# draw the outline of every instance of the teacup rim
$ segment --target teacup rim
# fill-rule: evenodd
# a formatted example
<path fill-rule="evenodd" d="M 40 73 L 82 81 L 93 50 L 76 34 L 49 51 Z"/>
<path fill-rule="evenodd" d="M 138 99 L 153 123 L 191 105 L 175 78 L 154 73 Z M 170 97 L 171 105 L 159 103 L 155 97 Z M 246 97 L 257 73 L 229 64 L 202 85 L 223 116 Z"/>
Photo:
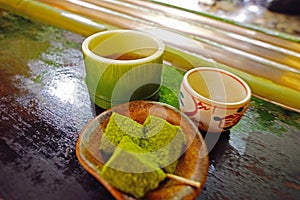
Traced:
<path fill-rule="evenodd" d="M 198 98 L 203 99 L 208 103 L 215 105 L 218 105 L 218 107 L 224 107 L 231 106 L 229 107 L 243 105 L 250 101 L 252 94 L 251 88 L 249 86 L 243 79 L 233 73 L 223 69 L 212 67 L 208 67 L 204 66 L 202 67 L 196 67 L 187 71 L 184 75 L 184 76 L 182 81 L 186 84 L 183 85 L 188 89 L 187 91 L 191 93 L 192 93 L 192 95 Z M 210 99 L 198 93 L 192 88 L 188 82 L 188 79 L 187 79 L 190 74 L 196 71 L 205 71 L 207 70 L 221 72 L 234 78 L 242 84 L 245 89 L 246 93 L 245 97 L 242 100 L 234 102 L 223 102 Z"/>
<path fill-rule="evenodd" d="M 113 63 L 119 65 L 128 65 L 148 62 L 163 55 L 163 54 L 165 50 L 165 45 L 161 40 L 154 36 L 148 33 L 142 31 L 134 30 L 125 30 L 120 29 L 116 30 L 108 30 L 95 33 L 91 35 L 84 39 L 82 43 L 82 50 L 85 55 L 91 57 L 92 59 L 101 61 L 107 63 Z M 146 36 L 150 38 L 157 43 L 158 47 L 156 51 L 151 55 L 144 58 L 137 59 L 133 60 L 119 60 L 107 58 L 98 55 L 92 52 L 88 47 L 90 42 L 97 37 L 108 34 L 119 33 L 126 33 L 130 32 Z"/>

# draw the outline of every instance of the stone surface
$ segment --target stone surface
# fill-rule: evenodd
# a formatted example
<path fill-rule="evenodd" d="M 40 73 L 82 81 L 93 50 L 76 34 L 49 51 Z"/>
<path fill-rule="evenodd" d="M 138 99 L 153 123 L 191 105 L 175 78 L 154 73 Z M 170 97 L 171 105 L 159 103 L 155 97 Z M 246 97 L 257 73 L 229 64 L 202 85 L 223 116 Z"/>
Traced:
<path fill-rule="evenodd" d="M 5 13 L 0 19 L 0 168 L 0 199 L 41 199 L 45 200 L 66 199 L 113 199 L 103 186 L 82 168 L 78 162 L 75 153 L 75 146 L 79 133 L 86 123 L 97 114 L 97 109 L 90 101 L 84 79 L 85 75 L 83 60 L 80 47 L 83 37 L 70 32 L 41 24 L 34 23 L 21 17 Z M 300 161 L 300 114 L 286 110 L 275 105 L 253 97 L 248 111 L 238 125 L 232 129 L 230 135 L 206 135 L 205 139 L 210 149 L 210 165 L 209 174 L 204 189 L 196 199 L 299 199 L 300 193 L 300 173 L 299 169 Z M 163 73 L 164 83 L 174 86 L 181 80 L 179 75 L 171 68 L 165 68 Z M 176 104 L 177 94 L 163 89 L 160 94 L 160 100 Z"/>

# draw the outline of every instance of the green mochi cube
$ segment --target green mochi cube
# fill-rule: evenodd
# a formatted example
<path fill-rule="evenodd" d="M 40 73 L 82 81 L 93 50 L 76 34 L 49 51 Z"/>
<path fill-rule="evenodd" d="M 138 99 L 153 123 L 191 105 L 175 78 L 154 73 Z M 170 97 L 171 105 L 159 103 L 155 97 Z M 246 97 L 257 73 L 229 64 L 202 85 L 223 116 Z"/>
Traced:
<path fill-rule="evenodd" d="M 108 161 L 103 167 L 100 174 L 109 184 L 120 190 L 137 198 L 141 198 L 149 191 L 157 188 L 160 182 L 165 179 L 166 175 L 153 160 L 152 156 L 149 156 L 147 152 L 132 141 L 130 137 L 124 137 L 120 142 L 114 153 Z"/>
<path fill-rule="evenodd" d="M 128 117 L 115 113 L 113 113 L 110 118 L 101 140 L 100 148 L 101 152 L 107 156 L 106 161 L 107 161 L 99 173 L 108 183 L 116 188 L 137 198 L 141 198 L 149 191 L 157 188 L 160 182 L 165 179 L 166 175 L 165 173 L 174 173 L 179 159 L 186 145 L 186 138 L 180 126 L 173 125 L 161 118 L 151 115 L 147 117 L 143 125 L 142 125 Z"/>
<path fill-rule="evenodd" d="M 146 138 L 142 138 L 141 147 L 152 153 L 155 158 L 156 156 L 156 161 L 162 169 L 169 173 L 174 173 L 179 158 L 182 154 L 186 143 L 186 139 L 184 134 L 180 126 L 176 126 L 169 123 L 165 120 L 161 118 L 151 115 L 147 117 L 144 123 L 144 131 L 146 134 Z"/>
<path fill-rule="evenodd" d="M 110 157 L 113 153 L 116 147 L 124 136 L 129 136 L 137 145 L 141 139 L 139 138 L 144 136 L 143 129 L 143 125 L 142 125 L 128 117 L 121 115 L 117 113 L 113 112 L 110 118 L 101 140 L 100 147 L 100 151 L 106 156 Z"/>

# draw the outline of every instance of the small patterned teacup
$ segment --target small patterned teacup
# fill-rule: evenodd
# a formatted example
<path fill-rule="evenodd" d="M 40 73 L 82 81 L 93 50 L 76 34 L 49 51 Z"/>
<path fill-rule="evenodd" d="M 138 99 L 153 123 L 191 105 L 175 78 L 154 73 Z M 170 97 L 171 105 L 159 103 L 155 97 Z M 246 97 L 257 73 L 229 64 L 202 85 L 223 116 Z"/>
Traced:
<path fill-rule="evenodd" d="M 208 132 L 216 132 L 220 133 L 228 130 L 238 123 L 241 118 L 248 107 L 251 97 L 251 90 L 245 81 L 230 72 L 216 68 L 208 67 L 198 67 L 190 70 L 184 75 L 181 85 L 179 98 L 180 110 L 193 120 L 198 126 L 200 130 Z"/>

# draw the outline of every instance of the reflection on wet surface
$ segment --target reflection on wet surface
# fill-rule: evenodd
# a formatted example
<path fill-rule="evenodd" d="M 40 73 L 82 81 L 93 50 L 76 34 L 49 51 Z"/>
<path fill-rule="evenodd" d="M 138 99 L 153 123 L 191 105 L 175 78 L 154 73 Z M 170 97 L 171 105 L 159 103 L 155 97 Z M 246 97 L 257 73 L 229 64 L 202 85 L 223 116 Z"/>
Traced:
<path fill-rule="evenodd" d="M 85 75 L 80 45 L 83 39 L 81 36 L 62 30 L 28 21 L 16 16 L 8 14 L 0 18 L 0 83 L 0 199 L 113 199 L 103 186 L 90 175 L 79 165 L 75 153 L 75 145 L 80 132 L 87 122 L 95 116 L 98 111 L 90 101 L 84 80 Z M 203 191 L 197 199 L 295 199 L 299 198 L 300 176 L 299 168 L 300 158 L 299 144 L 300 114 L 288 111 L 259 99 L 253 98 L 249 109 L 239 125 L 232 129 L 230 135 L 223 135 L 220 139 L 214 136 L 212 140 L 206 137 L 207 143 L 219 141 L 210 153 L 210 167 L 208 177 Z M 164 82 L 175 87 L 181 79 L 177 75 L 174 80 L 174 69 L 166 68 L 164 72 Z M 161 91 L 161 101 L 174 103 L 176 99 L 176 93 L 171 93 L 166 88 Z"/>
<path fill-rule="evenodd" d="M 16 27 L 9 23 L 24 23 L 24 29 L 20 25 L 18 32 L 2 33 L 1 47 L 0 51 L 1 85 L 0 90 L 1 94 L 0 105 L 1 120 L 0 143 L 0 186 L 0 198 L 9 199 L 56 199 L 60 197 L 71 199 L 75 196 L 84 198 L 98 196 L 94 191 L 89 192 L 89 187 L 96 191 L 101 191 L 109 197 L 107 192 L 79 166 L 75 154 L 75 145 L 79 132 L 88 120 L 94 117 L 84 82 L 84 69 L 82 63 L 81 49 L 68 46 L 79 43 L 83 39 L 78 36 L 53 29 L 47 29 L 43 26 L 33 24 L 17 17 L 7 16 L 9 19 L 1 19 L 1 26 L 6 25 L 5 30 Z M 15 39 L 14 33 L 24 35 L 21 41 Z M 4 47 L 9 44 L 9 48 Z"/>
<path fill-rule="evenodd" d="M 291 182 L 299 186 L 299 180 L 294 180 L 299 178 L 299 172 L 298 165 L 294 164 L 299 162 L 298 131 L 290 132 L 279 139 L 276 135 L 267 135 L 257 132 L 251 132 L 248 136 L 243 133 L 233 133 L 229 140 L 225 137 L 221 138 L 210 154 L 210 167 L 207 182 L 204 190 L 198 199 L 296 199 L 300 191 L 293 191 L 292 187 L 287 186 Z M 242 144 L 239 140 L 243 140 Z M 241 144 L 243 149 L 241 152 Z M 233 198 L 230 194 L 234 194 Z M 287 143 L 291 145 L 286 146 Z"/>

